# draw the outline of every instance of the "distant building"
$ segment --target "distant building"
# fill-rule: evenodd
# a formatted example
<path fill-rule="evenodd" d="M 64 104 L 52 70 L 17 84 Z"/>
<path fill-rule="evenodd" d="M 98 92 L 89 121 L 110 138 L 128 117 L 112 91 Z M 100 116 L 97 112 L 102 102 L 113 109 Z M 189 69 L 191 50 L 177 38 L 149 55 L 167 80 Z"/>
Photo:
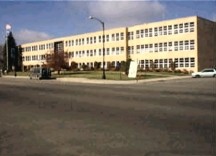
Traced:
<path fill-rule="evenodd" d="M 137 60 L 139 63 L 139 67 L 143 69 L 155 67 L 155 69 L 164 68 L 162 69 L 170 68 L 171 63 L 175 64 L 176 69 L 192 71 L 197 71 L 203 68 L 215 66 L 216 64 L 216 23 L 212 21 L 196 16 L 181 18 L 137 25 L 130 27 L 125 27 L 105 30 L 105 68 L 110 63 L 116 67 L 121 61 L 126 61 L 129 57 L 133 60 Z M 84 64 L 90 67 L 94 67 L 94 62 L 102 62 L 103 49 L 102 38 L 103 31 L 95 32 L 77 35 L 58 38 L 43 41 L 24 44 L 21 45 L 23 62 L 23 69 L 28 69 L 34 66 L 40 66 L 46 63 L 46 55 L 52 51 L 63 51 L 68 54 L 69 60 L 69 65 L 73 62 L 78 63 L 78 67 L 80 67 Z"/>

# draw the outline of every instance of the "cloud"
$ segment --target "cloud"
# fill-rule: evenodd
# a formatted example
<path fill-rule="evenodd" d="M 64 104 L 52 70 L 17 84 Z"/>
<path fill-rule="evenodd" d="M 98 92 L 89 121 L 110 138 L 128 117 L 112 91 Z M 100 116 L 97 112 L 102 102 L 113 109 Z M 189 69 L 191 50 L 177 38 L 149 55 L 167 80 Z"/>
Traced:
<path fill-rule="evenodd" d="M 15 38 L 17 43 L 20 44 L 32 42 L 46 40 L 52 38 L 52 36 L 48 34 L 43 32 L 39 32 L 31 30 L 25 29 L 23 29 L 18 32 L 14 34 Z"/>
<path fill-rule="evenodd" d="M 216 21 L 216 13 L 214 13 L 212 17 L 213 17 L 212 19 L 215 23 Z"/>
<path fill-rule="evenodd" d="M 90 15 L 103 19 L 103 21 L 107 24 L 106 26 L 110 27 L 125 26 L 129 26 L 142 23 L 153 21 L 156 19 L 162 19 L 166 12 L 166 6 L 157 1 L 97 1 L 95 2 L 90 2 L 88 6 L 88 10 Z"/>

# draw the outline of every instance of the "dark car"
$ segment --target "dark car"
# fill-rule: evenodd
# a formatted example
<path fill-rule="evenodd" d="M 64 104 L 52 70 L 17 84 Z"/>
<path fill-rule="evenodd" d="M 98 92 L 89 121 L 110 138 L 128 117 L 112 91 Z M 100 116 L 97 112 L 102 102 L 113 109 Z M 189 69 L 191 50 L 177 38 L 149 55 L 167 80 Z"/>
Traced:
<path fill-rule="evenodd" d="M 35 68 L 31 68 L 29 76 L 31 80 L 32 79 L 35 78 L 36 79 L 40 79 L 38 80 L 43 79 L 50 79 L 51 77 L 51 72 L 50 68 L 44 67 L 33 67 Z"/>

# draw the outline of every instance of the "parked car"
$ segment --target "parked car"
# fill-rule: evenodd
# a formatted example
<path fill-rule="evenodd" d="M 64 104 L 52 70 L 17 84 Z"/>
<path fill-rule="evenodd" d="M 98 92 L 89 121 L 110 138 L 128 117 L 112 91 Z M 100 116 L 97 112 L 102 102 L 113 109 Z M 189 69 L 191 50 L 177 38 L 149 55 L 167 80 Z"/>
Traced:
<path fill-rule="evenodd" d="M 51 72 L 50 68 L 42 67 L 33 67 L 35 68 L 31 68 L 29 75 L 29 78 L 32 79 L 34 78 L 39 79 L 47 79 L 51 78 Z"/>
<path fill-rule="evenodd" d="M 200 71 L 201 72 L 196 72 L 192 73 L 192 77 L 194 78 L 207 77 L 216 77 L 216 69 L 214 68 L 206 68 Z"/>

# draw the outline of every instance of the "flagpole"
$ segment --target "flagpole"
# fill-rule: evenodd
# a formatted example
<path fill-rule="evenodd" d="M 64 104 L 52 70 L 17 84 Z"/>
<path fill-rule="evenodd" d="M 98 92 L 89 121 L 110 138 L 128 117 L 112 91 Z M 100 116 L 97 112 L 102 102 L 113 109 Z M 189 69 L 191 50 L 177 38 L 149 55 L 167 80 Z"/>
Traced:
<path fill-rule="evenodd" d="M 6 31 L 6 62 L 7 60 L 6 65 L 6 73 L 8 73 L 8 38 L 7 29 Z"/>
<path fill-rule="evenodd" d="M 9 55 L 8 49 L 9 51 L 8 42 L 8 37 L 9 33 L 11 30 L 11 25 L 7 24 L 6 25 L 5 29 L 6 27 L 6 62 L 7 60 L 6 65 L 7 63 L 6 71 L 8 74 L 9 64 L 9 60 L 8 53 Z"/>

